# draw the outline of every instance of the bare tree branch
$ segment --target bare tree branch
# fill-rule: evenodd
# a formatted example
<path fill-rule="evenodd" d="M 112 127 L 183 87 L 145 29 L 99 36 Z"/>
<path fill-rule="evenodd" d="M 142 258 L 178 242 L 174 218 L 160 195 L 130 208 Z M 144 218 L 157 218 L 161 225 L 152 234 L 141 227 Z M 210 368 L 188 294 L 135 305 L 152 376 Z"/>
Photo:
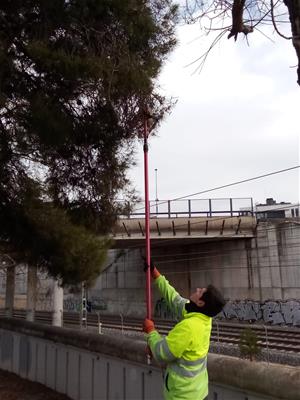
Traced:
<path fill-rule="evenodd" d="M 244 25 L 243 15 L 245 7 L 245 0 L 234 0 L 232 8 L 232 27 L 230 32 L 228 36 L 228 40 L 229 39 L 234 36 L 234 40 L 236 41 L 239 33 L 243 33 L 246 35 L 249 33 L 253 32 L 253 27 L 248 25 Z"/>
<path fill-rule="evenodd" d="M 188 65 L 192 65 L 198 62 L 201 64 L 195 69 L 201 71 L 208 55 L 223 36 L 225 32 L 229 31 L 228 38 L 234 37 L 235 42 L 240 33 L 244 34 L 248 43 L 247 35 L 252 32 L 256 31 L 274 43 L 264 28 L 272 26 L 277 35 L 287 40 L 292 40 L 298 59 L 298 68 L 297 70 L 299 86 L 300 84 L 300 0 L 199 0 L 185 0 L 186 7 L 185 20 L 190 23 L 199 22 L 203 30 L 208 34 L 219 30 L 220 34 L 213 39 L 209 48 L 198 58 Z M 278 25 L 282 25 L 290 24 L 292 32 L 292 36 L 288 36 L 281 32 Z"/>
<path fill-rule="evenodd" d="M 275 21 L 274 14 L 274 5 L 273 0 L 270 0 L 270 5 L 271 5 L 270 9 L 271 13 L 272 22 L 275 30 L 278 35 L 287 40 L 291 40 L 292 38 L 293 37 L 288 37 L 284 35 L 278 30 L 277 25 Z"/>

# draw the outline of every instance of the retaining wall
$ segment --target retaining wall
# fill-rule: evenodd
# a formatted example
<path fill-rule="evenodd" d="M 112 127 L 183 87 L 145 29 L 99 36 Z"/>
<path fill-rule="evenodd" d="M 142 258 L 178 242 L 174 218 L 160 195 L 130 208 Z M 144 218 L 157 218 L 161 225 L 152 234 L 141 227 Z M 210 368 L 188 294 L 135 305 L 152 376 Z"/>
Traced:
<path fill-rule="evenodd" d="M 92 334 L 61 328 L 51 327 L 23 321 L 4 318 L 0 318 L 0 368 L 17 374 L 24 378 L 41 383 L 59 392 L 67 394 L 73 400 L 162 400 L 162 370 L 156 365 L 147 366 L 145 354 L 145 343 L 141 341 L 134 341 L 126 338 Z M 300 386 L 300 372 L 299 368 L 261 363 L 250 362 L 230 357 L 210 354 L 208 360 L 208 367 L 210 379 L 210 389 L 209 400 L 252 400 L 275 399 L 299 400 Z"/>

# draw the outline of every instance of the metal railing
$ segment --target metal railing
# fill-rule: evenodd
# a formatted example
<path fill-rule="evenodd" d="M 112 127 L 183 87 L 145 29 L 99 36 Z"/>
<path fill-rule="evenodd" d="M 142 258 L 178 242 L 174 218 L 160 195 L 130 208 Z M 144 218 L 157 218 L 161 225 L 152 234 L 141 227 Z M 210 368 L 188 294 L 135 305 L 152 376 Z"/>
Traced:
<path fill-rule="evenodd" d="M 224 216 L 254 216 L 253 199 L 251 198 L 217 198 L 209 199 L 192 199 L 170 200 L 150 200 L 150 218 L 155 218 L 164 217 L 168 218 L 185 217 L 198 217 L 205 216 L 203 217 Z M 120 218 L 141 218 L 145 213 L 145 207 L 143 202 L 140 202 L 133 205 L 128 204 L 126 208 L 131 211 L 119 215 Z"/>

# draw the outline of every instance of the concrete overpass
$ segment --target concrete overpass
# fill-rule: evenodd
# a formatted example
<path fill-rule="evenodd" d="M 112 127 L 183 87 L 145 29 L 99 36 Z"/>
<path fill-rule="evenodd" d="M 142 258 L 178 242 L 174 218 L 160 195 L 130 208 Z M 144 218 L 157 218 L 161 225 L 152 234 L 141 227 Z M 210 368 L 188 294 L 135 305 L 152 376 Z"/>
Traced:
<path fill-rule="evenodd" d="M 253 214 L 252 199 L 209 199 L 193 200 L 195 203 L 194 207 L 191 199 L 181 202 L 168 200 L 157 204 L 152 201 L 150 204 L 150 237 L 153 244 L 158 241 L 173 240 L 177 244 L 184 243 L 189 244 L 195 242 L 213 241 L 231 239 L 241 239 L 254 237 L 256 229 L 256 219 Z M 142 245 L 145 238 L 145 223 L 143 207 L 136 206 L 137 210 L 125 216 L 121 214 L 112 232 L 112 235 L 115 241 L 115 247 L 120 248 L 125 248 L 132 245 L 137 246 Z M 234 200 L 245 200 L 249 202 L 248 207 L 238 208 L 233 208 Z M 222 204 L 222 207 L 213 207 L 217 200 Z"/>

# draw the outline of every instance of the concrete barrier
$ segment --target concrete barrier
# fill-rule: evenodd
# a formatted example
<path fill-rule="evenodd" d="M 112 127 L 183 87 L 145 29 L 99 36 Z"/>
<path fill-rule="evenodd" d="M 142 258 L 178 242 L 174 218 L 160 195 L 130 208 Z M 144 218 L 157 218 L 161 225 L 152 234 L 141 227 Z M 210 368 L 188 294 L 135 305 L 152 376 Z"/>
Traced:
<path fill-rule="evenodd" d="M 273 399 L 280 398 L 278 399 L 296 400 L 300 400 L 300 367 L 295 367 L 278 364 L 270 364 L 263 362 L 251 362 L 247 360 L 240 359 L 233 357 L 210 354 L 208 360 L 208 368 L 210 381 L 238 388 L 246 391 L 259 393 L 268 396 Z"/>
<path fill-rule="evenodd" d="M 146 362 L 145 343 L 111 335 L 99 335 L 67 329 L 47 326 L 20 320 L 0 318 L 0 368 L 17 374 L 24 378 L 41 383 L 59 392 L 67 394 L 71 399 L 82 400 L 162 400 L 162 388 L 163 382 L 161 369 L 156 365 L 148 366 Z M 299 400 L 300 386 L 300 372 L 299 368 L 271 364 L 251 362 L 221 355 L 210 354 L 208 366 L 211 384 L 209 399 L 214 400 L 252 400 L 275 399 Z"/>

